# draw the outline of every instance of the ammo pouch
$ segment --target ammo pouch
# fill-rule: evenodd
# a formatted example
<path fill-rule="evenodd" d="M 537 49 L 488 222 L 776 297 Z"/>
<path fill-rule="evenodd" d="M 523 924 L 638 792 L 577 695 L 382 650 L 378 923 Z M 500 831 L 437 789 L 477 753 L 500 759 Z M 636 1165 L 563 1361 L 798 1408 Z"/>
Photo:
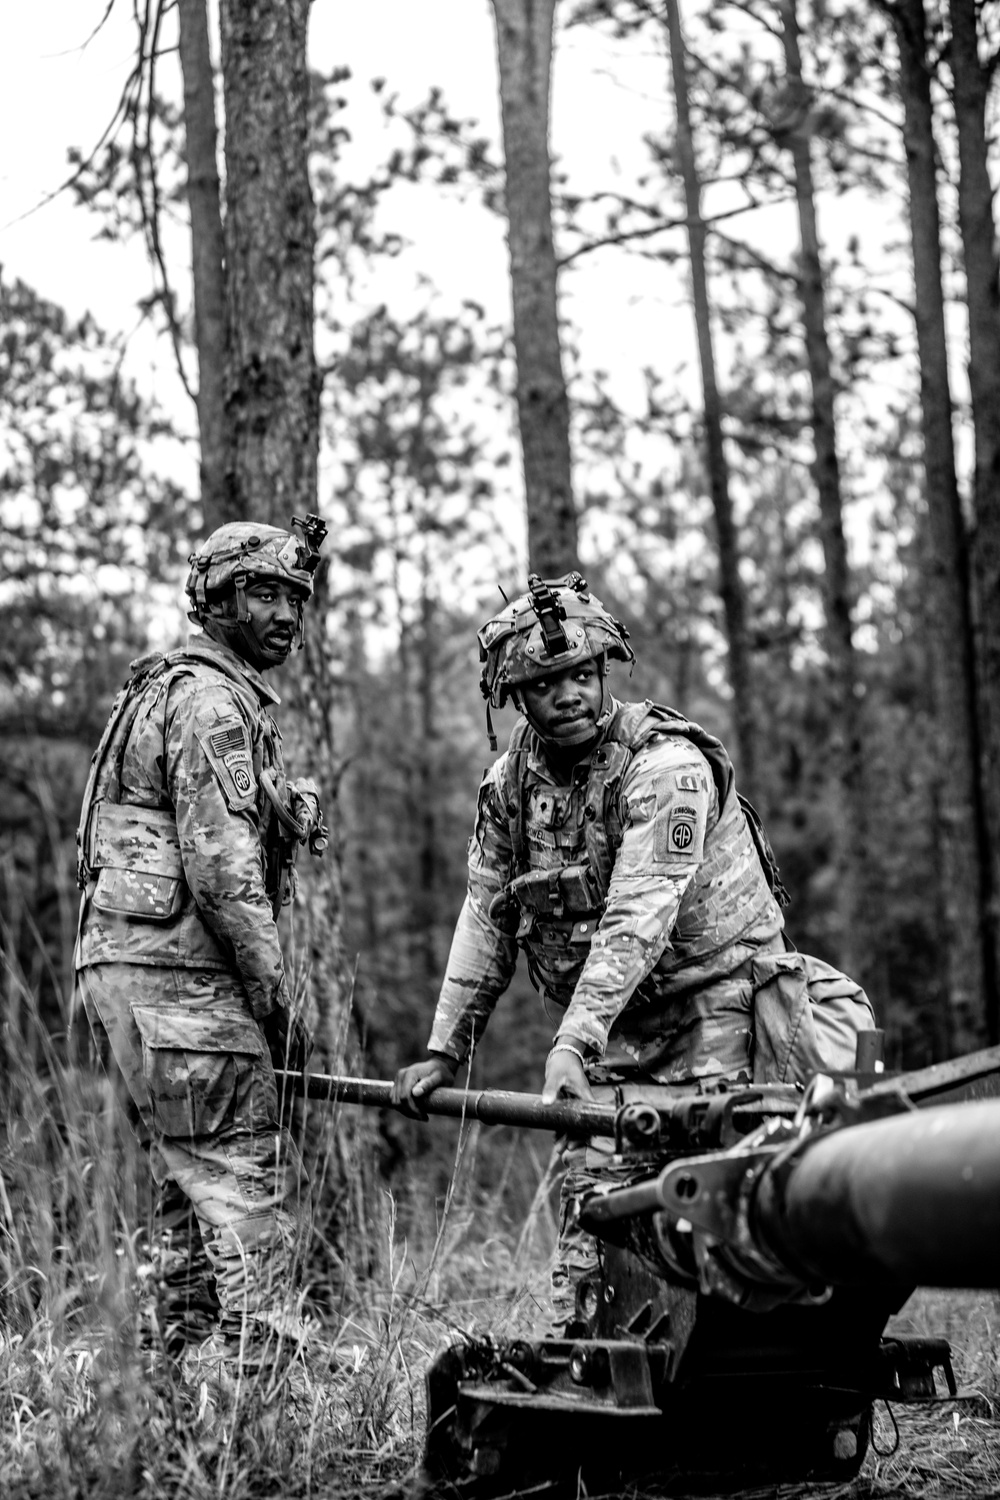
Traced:
<path fill-rule="evenodd" d="M 852 1070 L 856 1065 L 858 1033 L 875 1029 L 876 1024 L 872 1005 L 863 989 L 846 975 L 812 955 L 792 951 L 758 956 L 751 960 L 754 1018 L 753 1083 L 806 1083 L 816 1072 Z"/>
<path fill-rule="evenodd" d="M 604 903 L 588 862 L 564 867 L 558 870 L 543 870 L 531 871 L 512 880 L 506 889 L 506 893 L 515 898 L 522 912 L 536 916 L 557 918 L 595 913 L 601 909 Z"/>
<path fill-rule="evenodd" d="M 589 864 L 581 863 L 554 870 L 531 871 L 512 880 L 491 902 L 489 916 L 499 927 L 520 939 L 526 938 L 538 918 L 545 922 L 558 922 L 568 918 L 567 932 L 579 926 L 578 918 L 586 916 L 594 919 L 586 928 L 588 942 L 605 904 Z"/>
<path fill-rule="evenodd" d="M 101 801 L 94 805 L 90 823 L 86 863 L 97 880 L 91 901 L 97 910 L 143 921 L 164 922 L 176 916 L 184 903 L 186 887 L 175 819 L 171 811 Z"/>

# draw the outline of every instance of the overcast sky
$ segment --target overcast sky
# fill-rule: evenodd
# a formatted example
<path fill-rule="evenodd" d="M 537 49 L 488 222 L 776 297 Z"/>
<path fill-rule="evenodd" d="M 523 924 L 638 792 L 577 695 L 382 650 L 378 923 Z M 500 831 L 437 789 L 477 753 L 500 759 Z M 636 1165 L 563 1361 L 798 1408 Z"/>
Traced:
<path fill-rule="evenodd" d="M 107 0 L 7 0 L 0 70 L 0 256 L 5 277 L 20 277 L 76 316 L 89 309 L 105 327 L 129 333 L 127 370 L 191 430 L 194 415 L 180 388 L 168 342 L 137 328 L 136 304 L 152 287 L 142 246 L 124 247 L 95 240 L 96 220 L 63 193 L 46 202 L 67 177 L 67 148 L 93 149 L 112 116 L 134 56 L 134 19 L 130 0 L 114 0 L 106 24 L 100 25 Z M 359 180 L 368 164 L 384 160 L 390 145 L 368 82 L 378 75 L 404 104 L 417 104 L 433 84 L 441 87 L 452 113 L 475 120 L 500 150 L 494 29 L 488 0 L 314 0 L 309 62 L 320 71 L 347 66 L 354 76 L 344 120 L 355 138 L 344 165 Z M 642 135 L 669 128 L 672 112 L 666 60 L 651 49 L 613 41 L 601 30 L 576 28 L 559 33 L 553 80 L 552 141 L 554 158 L 576 192 L 629 187 L 648 161 Z M 585 368 L 610 370 L 612 391 L 623 409 L 638 412 L 643 404 L 642 367 L 652 365 L 666 382 L 699 402 L 692 319 L 683 270 L 619 251 L 602 251 L 579 260 L 561 278 L 562 309 Z M 484 305 L 496 321 L 509 317 L 507 260 L 502 221 L 482 207 L 439 192 L 413 191 L 396 227 L 413 245 L 400 262 L 380 270 L 379 297 L 399 312 L 420 271 L 438 288 L 445 308 L 468 298 Z M 848 197 L 820 213 L 826 244 L 841 244 L 859 223 Z M 769 247 L 781 258 L 794 254 L 797 236 L 787 213 L 762 226 Z M 880 237 L 878 205 L 864 204 L 863 234 Z M 179 287 L 190 248 L 177 238 Z M 902 204 L 893 201 L 885 212 L 898 215 Z"/>
<path fill-rule="evenodd" d="M 96 221 L 63 193 L 46 202 L 67 177 L 67 149 L 74 145 L 88 151 L 100 137 L 113 112 L 133 60 L 134 30 L 131 4 L 118 0 L 98 30 L 106 0 L 40 0 L 18 5 L 8 1 L 0 75 L 0 257 L 6 276 L 19 276 L 76 315 L 88 308 L 108 327 L 132 328 L 136 300 L 150 290 L 149 274 L 138 246 L 127 250 L 94 240 Z M 433 83 L 441 86 L 453 112 L 479 120 L 484 133 L 499 138 L 494 32 L 489 0 L 364 0 L 316 0 L 312 14 L 310 62 L 319 69 L 348 65 L 359 85 L 379 75 L 407 101 L 415 103 Z M 553 147 L 577 187 L 625 181 L 642 156 L 641 132 L 662 124 L 670 109 L 662 63 L 575 29 L 561 41 L 553 87 Z M 404 227 L 430 277 L 449 295 L 475 297 L 495 313 L 505 313 L 508 298 L 502 226 L 492 216 L 435 199 Z M 628 287 L 613 284 L 598 257 L 565 279 L 565 298 L 586 303 L 585 332 L 591 364 L 607 364 L 626 345 L 645 344 L 661 318 L 661 340 L 676 341 L 674 292 L 651 306 L 656 278 L 642 274 Z M 354 160 L 377 159 L 385 143 L 374 107 L 365 115 L 361 87 L 357 87 L 358 107 L 347 115 L 355 137 Z"/>

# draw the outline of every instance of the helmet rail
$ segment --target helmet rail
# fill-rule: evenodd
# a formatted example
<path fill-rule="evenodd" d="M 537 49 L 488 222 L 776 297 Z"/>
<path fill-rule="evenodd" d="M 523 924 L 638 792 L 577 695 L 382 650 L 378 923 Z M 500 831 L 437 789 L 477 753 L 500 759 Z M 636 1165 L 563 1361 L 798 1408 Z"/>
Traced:
<path fill-rule="evenodd" d="M 627 630 L 590 591 L 585 578 L 576 570 L 554 580 L 530 573 L 527 592 L 507 603 L 502 611 L 487 622 L 478 633 L 482 669 L 480 687 L 487 704 L 487 728 L 491 749 L 497 749 L 491 709 L 500 709 L 522 684 L 591 659 L 600 659 L 606 672 L 609 659 L 635 662 Z"/>

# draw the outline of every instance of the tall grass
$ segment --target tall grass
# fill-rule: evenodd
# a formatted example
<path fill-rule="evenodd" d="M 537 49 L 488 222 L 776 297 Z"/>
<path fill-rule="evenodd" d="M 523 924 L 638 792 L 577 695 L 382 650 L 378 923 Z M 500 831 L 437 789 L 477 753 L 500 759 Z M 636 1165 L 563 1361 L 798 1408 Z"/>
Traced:
<path fill-rule="evenodd" d="M 44 1031 L 31 984 L 5 959 L 4 1082 L 0 1111 L 0 1495 L 11 1500 L 64 1500 L 109 1496 L 234 1500 L 263 1496 L 376 1496 L 399 1488 L 419 1461 L 423 1423 L 423 1369 L 438 1349 L 467 1330 L 523 1331 L 534 1322 L 552 1240 L 544 1192 L 530 1234 L 503 1223 L 504 1170 L 488 1191 L 478 1174 L 479 1126 L 460 1131 L 445 1200 L 436 1204 L 416 1180 L 404 1187 L 408 1224 L 401 1228 L 396 1202 L 368 1163 L 343 1161 L 346 1122 L 331 1115 L 310 1132 L 311 1169 L 317 1194 L 316 1235 L 302 1253 L 310 1286 L 300 1307 L 313 1331 L 315 1351 L 284 1379 L 249 1369 L 227 1388 L 194 1377 L 169 1353 L 169 1304 L 155 1230 L 154 1195 L 146 1164 L 103 1073 L 86 1061 L 84 1047 L 57 1046 Z"/>
<path fill-rule="evenodd" d="M 319 1198 L 316 1235 L 303 1252 L 308 1281 L 303 1310 L 316 1332 L 315 1351 L 285 1379 L 248 1369 L 226 1388 L 186 1374 L 168 1347 L 169 1304 L 155 1237 L 154 1198 L 146 1165 L 105 1079 L 79 1049 L 55 1044 L 41 1024 L 32 985 L 8 963 L 1 978 L 8 998 L 2 1040 L 6 1066 L 0 1110 L 0 1495 L 6 1500 L 210 1500 L 250 1500 L 270 1496 L 371 1500 L 400 1492 L 419 1463 L 424 1422 L 423 1371 L 441 1346 L 474 1331 L 503 1337 L 529 1333 L 543 1310 L 554 1231 L 550 1176 L 531 1139 L 487 1139 L 477 1126 L 452 1132 L 453 1155 L 444 1196 L 436 1201 L 431 1180 L 410 1175 L 390 1194 L 360 1150 L 345 1118 L 325 1115 L 311 1133 L 312 1174 Z M 823 1494 L 881 1500 L 1000 1495 L 1000 1300 L 992 1294 L 920 1293 L 900 1312 L 895 1328 L 949 1337 L 965 1399 L 919 1410 L 877 1411 L 875 1447 L 859 1480 Z M 533 1209 L 522 1224 L 506 1217 L 509 1180 L 527 1175 L 537 1184 Z M 781 1486 L 783 1500 L 816 1493 L 807 1486 Z"/>

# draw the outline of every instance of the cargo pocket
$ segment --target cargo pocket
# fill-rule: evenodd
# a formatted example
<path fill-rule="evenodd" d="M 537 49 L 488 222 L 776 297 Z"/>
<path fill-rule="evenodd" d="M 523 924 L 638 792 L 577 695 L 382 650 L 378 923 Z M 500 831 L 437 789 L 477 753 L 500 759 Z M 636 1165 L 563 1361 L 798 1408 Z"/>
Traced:
<path fill-rule="evenodd" d="M 142 1041 L 143 1073 L 150 1099 L 153 1132 L 168 1138 L 181 1140 L 212 1136 L 225 1129 L 255 1133 L 275 1126 L 277 1106 L 276 1087 L 262 1035 L 251 1017 L 232 1012 L 214 1013 L 179 1006 L 147 1005 L 134 1001 L 130 1008 Z"/>
<path fill-rule="evenodd" d="M 104 867 L 99 872 L 92 900 L 96 909 L 107 914 L 116 914 L 153 922 L 158 921 L 166 922 L 178 914 L 182 907 L 185 893 L 185 884 L 182 879 L 130 869 Z"/>
<path fill-rule="evenodd" d="M 184 906 L 186 887 L 174 814 L 162 809 L 99 802 L 94 809 L 91 850 L 87 861 L 98 874 L 92 903 L 100 912 L 153 922 L 166 922 L 176 916 Z"/>

